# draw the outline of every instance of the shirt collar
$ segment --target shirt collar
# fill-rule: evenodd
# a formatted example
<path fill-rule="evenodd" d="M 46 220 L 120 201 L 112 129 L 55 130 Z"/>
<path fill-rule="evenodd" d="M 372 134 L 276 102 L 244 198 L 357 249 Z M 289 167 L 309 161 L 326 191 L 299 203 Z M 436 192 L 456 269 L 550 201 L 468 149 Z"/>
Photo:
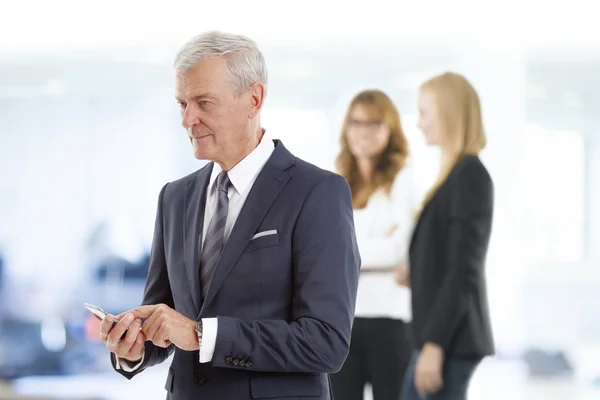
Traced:
<path fill-rule="evenodd" d="M 248 187 L 270 157 L 274 149 L 274 142 L 265 132 L 262 137 L 261 141 L 255 149 L 231 169 L 228 172 L 228 177 L 232 185 L 239 194 L 243 193 Z M 217 163 L 213 163 L 212 171 L 209 182 L 209 191 L 213 190 L 213 187 L 217 177 L 222 170 L 221 166 Z"/>

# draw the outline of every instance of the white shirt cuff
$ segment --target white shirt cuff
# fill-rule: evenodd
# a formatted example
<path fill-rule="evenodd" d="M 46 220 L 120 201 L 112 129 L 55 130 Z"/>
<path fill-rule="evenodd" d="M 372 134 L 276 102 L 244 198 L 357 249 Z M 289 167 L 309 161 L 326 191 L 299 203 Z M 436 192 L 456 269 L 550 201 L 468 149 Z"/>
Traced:
<path fill-rule="evenodd" d="M 141 360 L 137 363 L 135 365 L 129 361 L 124 359 L 121 359 L 115 356 L 113 356 L 115 360 L 115 366 L 118 371 L 120 369 L 126 372 L 133 372 L 137 370 L 141 365 L 144 361 L 145 353 L 143 353 Z"/>
<path fill-rule="evenodd" d="M 202 318 L 202 343 L 200 347 L 199 356 L 199 363 L 206 363 L 211 362 L 214 354 L 216 343 L 218 328 L 218 318 Z"/>

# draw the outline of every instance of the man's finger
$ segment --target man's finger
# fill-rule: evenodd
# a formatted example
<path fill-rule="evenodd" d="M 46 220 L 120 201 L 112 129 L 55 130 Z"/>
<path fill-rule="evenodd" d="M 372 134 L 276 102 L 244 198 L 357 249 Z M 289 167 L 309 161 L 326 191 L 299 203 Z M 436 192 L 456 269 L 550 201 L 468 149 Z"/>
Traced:
<path fill-rule="evenodd" d="M 124 354 L 129 353 L 136 342 L 137 337 L 140 331 L 141 325 L 141 319 L 135 319 L 127 331 L 125 336 L 119 344 L 119 353 Z"/>
<path fill-rule="evenodd" d="M 121 339 L 126 331 L 133 320 L 133 315 L 127 314 L 113 327 L 109 335 L 106 343 L 109 350 L 116 353 L 118 352 Z"/>
<path fill-rule="evenodd" d="M 152 339 L 152 342 L 157 346 L 161 347 L 166 348 L 170 343 L 168 336 L 168 331 L 167 327 L 163 326 L 156 332 L 156 333 Z"/>
<path fill-rule="evenodd" d="M 143 327 L 143 331 L 146 336 L 147 340 L 154 341 L 158 331 L 162 329 L 162 319 L 156 314 L 146 320 Z"/>
<path fill-rule="evenodd" d="M 145 319 L 150 317 L 156 310 L 158 307 L 158 305 L 148 305 L 144 306 L 141 306 L 133 309 L 127 312 L 132 314 L 137 318 Z"/>
<path fill-rule="evenodd" d="M 144 334 L 140 331 L 133 345 L 129 351 L 129 353 L 124 357 L 127 359 L 138 359 L 143 352 L 145 340 L 145 338 Z"/>
<path fill-rule="evenodd" d="M 104 338 L 103 342 L 104 341 L 105 341 L 113 327 L 114 320 L 114 316 L 110 314 L 104 317 L 101 323 L 100 328 L 101 338 Z"/>
<path fill-rule="evenodd" d="M 156 333 L 161 327 L 161 323 L 159 318 L 157 314 L 154 314 L 143 323 L 142 330 L 145 335 L 146 335 L 147 339 L 152 341 L 154 336 Z"/>

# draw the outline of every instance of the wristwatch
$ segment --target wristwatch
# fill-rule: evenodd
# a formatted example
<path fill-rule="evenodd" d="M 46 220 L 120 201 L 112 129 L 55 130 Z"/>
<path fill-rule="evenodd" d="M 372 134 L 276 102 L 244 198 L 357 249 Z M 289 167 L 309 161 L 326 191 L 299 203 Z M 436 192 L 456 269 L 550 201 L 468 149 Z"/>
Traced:
<path fill-rule="evenodd" d="M 195 328 L 198 338 L 199 348 L 200 348 L 202 344 L 203 330 L 203 323 L 201 318 L 196 324 L 196 330 Z"/>

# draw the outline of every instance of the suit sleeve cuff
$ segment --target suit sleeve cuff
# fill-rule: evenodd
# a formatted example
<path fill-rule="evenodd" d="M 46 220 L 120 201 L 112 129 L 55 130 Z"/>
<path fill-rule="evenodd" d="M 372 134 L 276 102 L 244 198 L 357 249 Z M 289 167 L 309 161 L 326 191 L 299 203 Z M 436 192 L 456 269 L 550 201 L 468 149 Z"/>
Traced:
<path fill-rule="evenodd" d="M 141 359 L 138 363 L 134 364 L 127 360 L 118 358 L 119 357 L 113 356 L 113 357 L 115 361 L 115 368 L 118 370 L 122 370 L 125 372 L 134 372 L 138 369 L 139 369 L 142 364 L 144 361 L 145 354 L 144 352 Z"/>
<path fill-rule="evenodd" d="M 206 363 L 211 362 L 214 354 L 215 348 L 218 329 L 218 318 L 203 318 L 202 321 L 202 343 L 200 347 L 199 356 L 199 363 Z"/>

